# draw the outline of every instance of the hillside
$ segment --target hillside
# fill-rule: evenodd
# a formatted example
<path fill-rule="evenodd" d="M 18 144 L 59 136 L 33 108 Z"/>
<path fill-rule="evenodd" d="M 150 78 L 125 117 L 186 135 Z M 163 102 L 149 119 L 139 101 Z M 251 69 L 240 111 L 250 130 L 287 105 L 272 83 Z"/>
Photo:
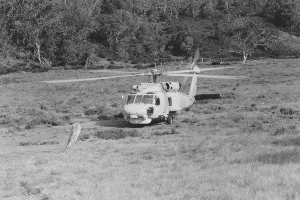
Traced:
<path fill-rule="evenodd" d="M 93 1 L 83 1 L 79 0 L 69 1 L 41 1 L 37 0 L 25 1 L 15 1 L 1 0 L 0 5 L 1 28 L 0 37 L 0 74 L 4 74 L 19 71 L 45 71 L 55 67 L 62 67 L 68 69 L 107 67 L 108 66 L 99 66 L 99 61 L 119 61 L 130 64 L 151 63 L 164 63 L 170 61 L 175 56 L 188 58 L 193 54 L 196 48 L 200 49 L 203 58 L 211 60 L 219 59 L 224 60 L 235 60 L 264 57 L 299 57 L 299 51 L 297 35 L 300 29 L 300 3 L 296 1 L 275 0 L 259 1 L 245 0 L 229 1 L 231 0 L 211 1 L 206 0 L 198 1 L 170 0 L 166 1 L 154 0 L 150 1 L 146 0 L 137 2 L 113 0 Z"/>
<path fill-rule="evenodd" d="M 230 53 L 230 42 L 218 37 L 218 29 L 216 19 L 206 19 L 187 17 L 181 18 L 179 23 L 183 23 L 189 24 L 191 32 L 195 42 L 195 47 L 200 48 L 201 56 L 205 59 L 213 59 L 211 60 L 225 59 L 242 60 L 242 54 L 239 55 Z M 257 22 L 258 20 L 262 27 L 267 27 L 272 30 L 275 34 L 269 36 L 274 38 L 268 45 L 268 50 L 264 50 L 257 48 L 253 50 L 252 59 L 272 57 L 273 58 L 283 58 L 287 57 L 298 58 L 300 50 L 300 37 L 296 36 L 293 32 L 275 26 L 262 17 L 254 16 L 250 19 Z"/>

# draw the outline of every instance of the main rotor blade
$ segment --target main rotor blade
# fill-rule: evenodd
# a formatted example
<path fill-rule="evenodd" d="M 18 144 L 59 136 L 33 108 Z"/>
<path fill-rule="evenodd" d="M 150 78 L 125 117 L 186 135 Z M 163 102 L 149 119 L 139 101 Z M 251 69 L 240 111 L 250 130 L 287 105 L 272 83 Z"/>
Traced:
<path fill-rule="evenodd" d="M 225 79 L 243 79 L 248 77 L 242 76 L 235 76 L 219 75 L 198 75 L 198 74 L 195 76 L 203 78 L 210 78 Z M 186 77 L 193 77 L 194 75 L 195 74 L 169 74 L 166 76 L 171 76 Z"/>
<path fill-rule="evenodd" d="M 108 70 L 91 70 L 88 72 L 95 73 L 103 73 L 101 72 L 106 73 L 127 73 L 134 74 L 135 72 L 122 71 Z M 138 73 L 137 71 L 136 73 Z"/>
<path fill-rule="evenodd" d="M 76 79 L 62 80 L 58 80 L 46 81 L 42 81 L 40 82 L 49 83 L 64 83 L 75 82 L 88 81 L 103 80 L 107 79 L 120 78 L 129 77 L 143 75 L 145 74 L 136 74 L 134 75 L 128 75 L 118 76 L 104 77 L 90 78 L 80 79 Z"/>
<path fill-rule="evenodd" d="M 166 74 L 172 74 L 181 73 L 185 73 L 194 72 L 194 70 L 182 70 L 178 71 L 167 71 Z"/>
<path fill-rule="evenodd" d="M 237 67 L 232 66 L 230 67 L 223 67 L 209 68 L 201 68 L 200 71 L 206 71 L 217 70 L 226 69 L 239 68 Z"/>
<path fill-rule="evenodd" d="M 224 69 L 237 68 L 239 67 L 218 67 L 216 68 L 200 68 L 199 70 L 200 72 L 205 71 L 219 70 Z M 180 71 L 168 71 L 167 74 L 174 74 L 181 73 L 196 72 L 193 70 L 182 70 Z"/>

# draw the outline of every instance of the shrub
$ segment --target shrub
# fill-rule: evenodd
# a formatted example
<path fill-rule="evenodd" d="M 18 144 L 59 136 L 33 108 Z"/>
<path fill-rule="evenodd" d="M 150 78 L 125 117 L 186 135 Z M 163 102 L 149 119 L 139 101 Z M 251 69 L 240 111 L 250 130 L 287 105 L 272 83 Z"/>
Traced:
<path fill-rule="evenodd" d="M 117 106 L 118 108 L 118 103 L 112 103 L 111 106 L 116 108 Z"/>
<path fill-rule="evenodd" d="M 179 132 L 175 129 L 177 128 L 172 128 L 171 130 L 161 131 L 156 131 L 150 134 L 153 135 L 161 136 L 166 135 L 170 135 L 179 134 Z"/>
<path fill-rule="evenodd" d="M 123 113 L 121 112 L 118 114 L 116 114 L 112 117 L 117 118 L 124 118 Z"/>
<path fill-rule="evenodd" d="M 250 126 L 251 131 L 258 131 L 263 130 L 263 126 L 262 123 L 255 121 L 253 121 Z"/>
<path fill-rule="evenodd" d="M 297 111 L 291 108 L 281 108 L 280 111 L 281 114 L 288 115 L 292 115 L 300 112 L 298 111 Z"/>
<path fill-rule="evenodd" d="M 104 130 L 98 131 L 93 135 L 98 138 L 108 140 L 110 139 L 115 140 L 122 139 L 128 137 L 138 137 L 139 135 L 138 131 L 135 130 L 131 131 L 124 131 L 120 129 L 115 129 L 111 130 Z"/>
<path fill-rule="evenodd" d="M 53 111 L 41 111 L 37 113 L 36 114 L 27 124 L 26 123 L 25 129 L 31 129 L 38 125 L 49 124 L 47 125 L 57 126 L 62 125 L 69 122 L 71 118 L 71 115 L 59 114 Z"/>
<path fill-rule="evenodd" d="M 47 110 L 45 111 L 49 110 L 48 106 L 46 102 L 41 102 L 39 106 L 41 110 Z"/>
<path fill-rule="evenodd" d="M 46 142 L 42 142 L 38 145 L 52 145 L 59 144 L 59 142 L 55 141 L 44 141 Z"/>
<path fill-rule="evenodd" d="M 286 150 L 285 150 L 278 152 L 267 153 L 259 155 L 255 158 L 256 161 L 261 162 L 267 164 L 283 165 L 284 164 L 299 163 L 300 161 L 300 152 L 296 149 L 288 149 Z"/>
<path fill-rule="evenodd" d="M 104 114 L 102 114 L 98 116 L 98 119 L 101 120 L 110 120 L 114 117 Z"/>
<path fill-rule="evenodd" d="M 21 142 L 20 141 L 19 146 L 25 146 L 34 145 L 38 145 L 38 143 L 37 142 L 33 142 L 29 141 L 30 142 Z"/>
<path fill-rule="evenodd" d="M 0 116 L 0 124 L 4 125 L 8 125 L 12 126 L 18 130 L 21 130 L 20 125 L 24 124 L 25 122 L 26 124 L 26 120 L 25 117 L 20 116 L 22 115 L 16 114 L 3 114 L 1 115 Z"/>
<path fill-rule="evenodd" d="M 79 140 L 83 141 L 89 139 L 90 137 L 90 135 L 86 133 L 85 134 L 81 134 L 79 137 Z"/>
<path fill-rule="evenodd" d="M 89 106 L 84 112 L 85 115 L 93 115 L 97 114 L 99 115 L 103 113 L 105 109 L 105 106 L 104 105 L 100 105 L 98 106 Z"/>
<path fill-rule="evenodd" d="M 0 115 L 0 124 L 9 124 L 13 123 L 13 118 L 12 120 L 11 116 L 6 115 L 4 114 L 5 115 Z"/>
<path fill-rule="evenodd" d="M 236 123 L 240 122 L 240 121 L 245 119 L 245 117 L 243 115 L 239 114 L 228 114 L 228 118 L 235 122 Z"/>
<path fill-rule="evenodd" d="M 275 145 L 286 146 L 300 146 L 300 137 L 295 137 L 297 138 L 291 137 L 286 137 L 288 138 L 284 138 L 277 140 L 275 140 L 271 143 Z"/>
<path fill-rule="evenodd" d="M 274 136 L 281 135 L 282 135 L 286 133 L 293 134 L 299 133 L 298 132 L 295 125 L 290 125 L 292 126 L 282 126 L 278 127 L 272 135 Z"/>
<path fill-rule="evenodd" d="M 199 122 L 199 119 L 195 118 L 186 118 L 182 120 L 182 122 L 187 123 L 194 124 Z"/>

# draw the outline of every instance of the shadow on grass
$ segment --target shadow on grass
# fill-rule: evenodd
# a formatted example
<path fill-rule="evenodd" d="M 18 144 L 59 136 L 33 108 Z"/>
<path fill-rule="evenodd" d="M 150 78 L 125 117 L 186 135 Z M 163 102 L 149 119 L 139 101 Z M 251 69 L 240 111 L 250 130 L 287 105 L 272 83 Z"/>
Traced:
<path fill-rule="evenodd" d="M 261 162 L 265 164 L 276 164 L 280 165 L 292 163 L 300 163 L 300 153 L 298 150 L 294 149 L 292 150 L 287 150 L 279 152 L 269 153 L 263 154 L 256 156 L 254 160 L 251 161 L 254 161 Z"/>
<path fill-rule="evenodd" d="M 282 165 L 292 163 L 300 163 L 300 149 L 297 147 L 300 147 L 300 137 L 295 138 L 291 137 L 287 137 L 289 138 L 284 138 L 276 140 L 270 143 L 277 146 L 286 147 L 291 147 L 288 149 L 284 149 L 280 151 L 275 152 L 263 153 L 263 152 L 260 154 L 252 157 L 252 158 L 244 160 L 245 161 L 239 160 L 233 161 L 236 163 L 240 163 L 247 162 L 245 163 L 252 162 L 258 162 L 266 164 L 275 164 Z"/>
<path fill-rule="evenodd" d="M 127 137 L 139 137 L 140 135 L 138 131 L 136 130 L 131 130 L 125 131 L 121 129 L 114 129 L 112 130 L 100 130 L 95 133 L 94 136 L 101 139 L 110 140 L 108 139 L 114 140 L 123 139 Z"/>
<path fill-rule="evenodd" d="M 287 138 L 273 141 L 272 144 L 282 146 L 300 146 L 300 137 L 296 137 L 298 138 Z"/>
<path fill-rule="evenodd" d="M 60 143 L 56 141 L 48 141 L 42 142 L 38 143 L 40 142 L 34 142 L 30 141 L 28 142 L 21 142 L 20 141 L 19 146 L 23 146 L 38 145 L 55 145 Z"/>
<path fill-rule="evenodd" d="M 124 128 L 141 128 L 150 126 L 154 126 L 162 122 L 158 120 L 157 121 L 155 120 L 149 124 L 141 125 L 137 125 L 131 124 L 123 119 L 110 119 L 108 120 L 98 120 L 96 124 L 100 126 L 107 127 Z"/>

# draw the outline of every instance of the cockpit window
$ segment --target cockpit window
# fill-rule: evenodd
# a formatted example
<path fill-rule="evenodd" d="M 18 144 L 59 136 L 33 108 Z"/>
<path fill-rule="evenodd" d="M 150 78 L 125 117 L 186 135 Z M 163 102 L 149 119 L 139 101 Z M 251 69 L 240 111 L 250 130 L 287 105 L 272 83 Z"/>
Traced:
<path fill-rule="evenodd" d="M 155 96 L 155 105 L 160 105 L 160 98 L 157 96 Z"/>
<path fill-rule="evenodd" d="M 128 95 L 127 104 L 138 104 L 142 103 L 149 104 L 153 104 L 154 102 L 154 96 L 152 95 Z"/>
<path fill-rule="evenodd" d="M 143 98 L 143 103 L 148 104 L 153 104 L 153 95 L 144 95 Z"/>
<path fill-rule="evenodd" d="M 142 97 L 144 96 L 141 95 L 136 95 L 136 97 L 134 102 L 135 104 L 144 103 L 142 101 Z"/>
<path fill-rule="evenodd" d="M 135 96 L 137 95 L 128 95 L 127 104 L 133 104 L 135 99 Z"/>

